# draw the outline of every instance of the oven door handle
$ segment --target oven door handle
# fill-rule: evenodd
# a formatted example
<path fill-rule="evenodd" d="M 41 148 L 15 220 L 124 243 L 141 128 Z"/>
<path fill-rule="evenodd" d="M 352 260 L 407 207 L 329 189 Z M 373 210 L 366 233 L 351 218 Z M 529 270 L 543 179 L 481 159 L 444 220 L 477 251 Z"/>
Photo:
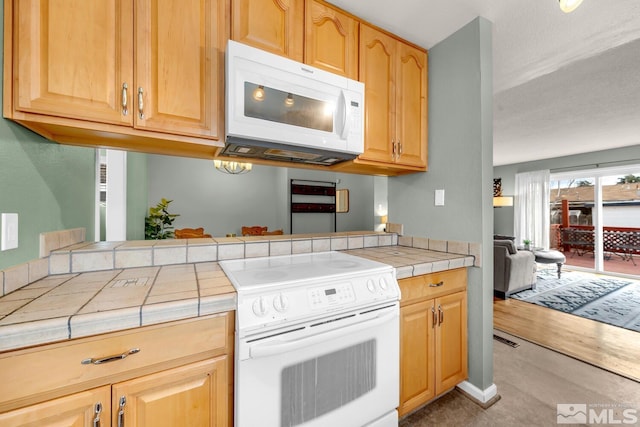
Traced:
<path fill-rule="evenodd" d="M 252 344 L 249 350 L 250 358 L 256 359 L 257 358 L 266 357 L 291 351 L 310 346 L 326 341 L 374 327 L 385 323 L 391 319 L 399 317 L 398 311 L 394 310 L 393 312 L 371 319 L 349 325 L 344 327 L 298 339 L 288 341 L 282 340 L 273 341 L 269 343 L 260 343 Z"/>

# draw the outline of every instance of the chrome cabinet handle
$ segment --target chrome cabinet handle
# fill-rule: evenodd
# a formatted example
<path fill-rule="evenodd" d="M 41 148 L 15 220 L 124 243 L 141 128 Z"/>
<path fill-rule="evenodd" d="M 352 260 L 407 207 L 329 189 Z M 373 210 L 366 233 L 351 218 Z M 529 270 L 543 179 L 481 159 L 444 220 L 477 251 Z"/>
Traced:
<path fill-rule="evenodd" d="M 395 160 L 396 158 L 396 144 L 395 140 L 392 139 L 392 160 Z"/>
<path fill-rule="evenodd" d="M 100 427 L 100 414 L 102 411 L 102 404 L 99 402 L 95 404 L 95 417 L 93 421 L 93 427 Z"/>
<path fill-rule="evenodd" d="M 438 322 L 438 319 L 435 311 L 435 307 L 433 306 L 431 307 L 432 315 L 432 329 L 433 327 L 434 329 Z"/>
<path fill-rule="evenodd" d="M 117 421 L 117 426 L 120 427 L 124 427 L 125 423 L 124 422 L 124 410 L 126 403 L 126 398 L 125 396 L 121 396 L 119 402 L 119 407 Z"/>
<path fill-rule="evenodd" d="M 125 117 L 128 113 L 128 86 L 126 82 L 122 84 L 122 93 L 121 97 L 122 101 L 122 113 Z"/>
<path fill-rule="evenodd" d="M 401 156 L 403 152 L 402 148 L 402 144 L 400 140 L 397 141 L 398 147 L 398 159 Z"/>
<path fill-rule="evenodd" d="M 444 285 L 444 283 L 445 282 L 441 281 L 437 283 L 433 283 L 429 284 L 429 287 L 440 287 Z"/>
<path fill-rule="evenodd" d="M 128 356 L 140 352 L 140 348 L 133 348 L 121 354 L 120 354 L 99 358 L 87 358 L 82 360 L 80 364 L 92 364 L 97 365 L 115 361 L 124 359 Z"/>
<path fill-rule="evenodd" d="M 439 325 L 443 323 L 444 319 L 444 313 L 440 304 L 438 307 L 439 317 L 438 325 L 439 323 Z"/>
<path fill-rule="evenodd" d="M 144 95 L 142 86 L 141 88 L 140 86 L 138 89 L 138 103 L 139 117 L 140 119 L 144 119 L 144 104 L 143 95 Z"/>

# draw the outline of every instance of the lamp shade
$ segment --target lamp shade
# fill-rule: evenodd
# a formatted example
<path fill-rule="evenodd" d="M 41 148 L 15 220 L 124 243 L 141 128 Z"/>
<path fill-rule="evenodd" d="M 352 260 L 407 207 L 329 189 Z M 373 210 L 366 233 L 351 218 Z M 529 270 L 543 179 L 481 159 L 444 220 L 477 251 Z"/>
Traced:
<path fill-rule="evenodd" d="M 493 206 L 496 207 L 502 207 L 513 206 L 513 197 L 511 196 L 496 196 L 498 197 L 493 197 Z"/>
<path fill-rule="evenodd" d="M 559 0 L 559 5 L 561 10 L 566 13 L 569 13 L 573 11 L 578 7 L 579 7 L 583 0 Z"/>

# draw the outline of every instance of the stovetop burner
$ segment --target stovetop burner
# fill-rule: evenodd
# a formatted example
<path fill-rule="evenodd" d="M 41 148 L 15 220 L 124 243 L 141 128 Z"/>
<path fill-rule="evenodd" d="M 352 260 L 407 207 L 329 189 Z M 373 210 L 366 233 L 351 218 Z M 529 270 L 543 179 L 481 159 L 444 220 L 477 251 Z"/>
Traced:
<path fill-rule="evenodd" d="M 312 279 L 316 280 L 320 279 L 333 280 L 340 277 L 381 269 L 389 269 L 388 265 L 367 259 L 358 257 L 340 252 L 333 251 L 326 252 L 269 257 L 220 261 L 220 265 L 238 292 L 250 288 L 279 286 Z"/>

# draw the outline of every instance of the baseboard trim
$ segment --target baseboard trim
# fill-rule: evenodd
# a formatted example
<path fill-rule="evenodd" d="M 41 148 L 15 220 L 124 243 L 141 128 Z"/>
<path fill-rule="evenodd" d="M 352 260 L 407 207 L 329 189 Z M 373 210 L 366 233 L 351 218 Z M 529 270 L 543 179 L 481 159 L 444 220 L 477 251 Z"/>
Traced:
<path fill-rule="evenodd" d="M 469 398 L 485 409 L 492 405 L 500 399 L 500 397 L 497 392 L 497 388 L 495 384 L 493 384 L 484 390 L 479 389 L 479 388 L 467 381 L 463 381 L 463 382 L 457 385 L 457 388 L 465 394 Z"/>

